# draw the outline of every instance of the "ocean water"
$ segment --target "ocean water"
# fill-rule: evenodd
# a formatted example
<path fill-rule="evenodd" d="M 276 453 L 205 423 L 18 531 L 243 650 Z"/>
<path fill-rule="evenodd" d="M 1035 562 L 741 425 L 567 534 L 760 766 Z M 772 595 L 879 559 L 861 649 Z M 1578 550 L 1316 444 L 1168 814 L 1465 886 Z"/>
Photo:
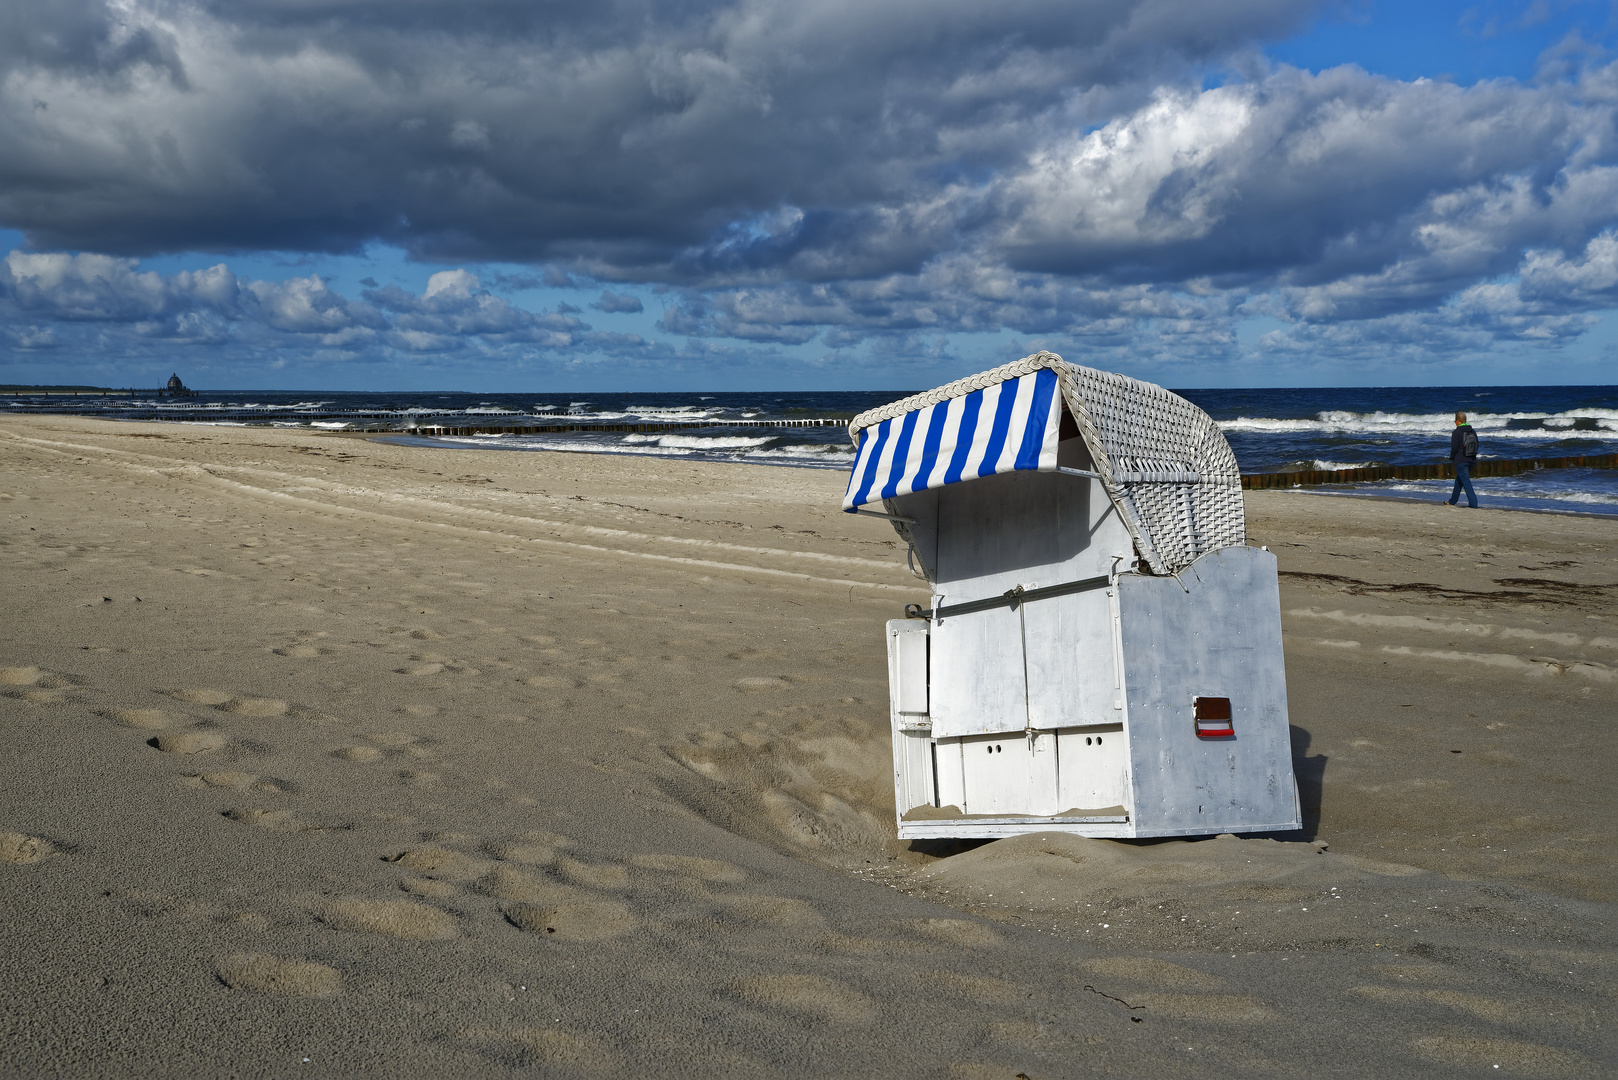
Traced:
<path fill-rule="evenodd" d="M 0 397 L 0 409 L 23 412 L 48 411 L 193 423 L 351 429 L 383 424 L 399 429 L 415 425 L 466 426 L 495 423 L 602 425 L 702 421 L 722 426 L 671 432 L 576 432 L 542 435 L 482 435 L 425 439 L 401 434 L 398 441 L 487 450 L 581 452 L 642 455 L 846 470 L 854 459 L 843 423 L 859 412 L 913 393 L 913 388 L 888 391 L 830 392 L 537 394 L 208 392 L 182 399 Z M 1455 410 L 1469 413 L 1484 458 L 1539 458 L 1618 453 L 1618 386 L 1589 387 L 1384 388 L 1180 390 L 1220 423 L 1244 472 L 1344 468 L 1377 464 L 1418 464 L 1445 461 Z M 1498 508 L 1618 515 L 1618 469 L 1558 469 L 1474 481 L 1480 500 Z M 1448 496 L 1449 481 L 1395 481 L 1308 489 L 1314 493 L 1438 500 Z M 748 427 L 742 421 L 809 419 L 838 421 L 830 426 L 801 428 Z"/>
<path fill-rule="evenodd" d="M 1273 472 L 1290 468 L 1338 469 L 1380 465 L 1415 465 L 1447 461 L 1455 411 L 1464 411 L 1479 437 L 1481 459 L 1553 458 L 1618 453 L 1618 386 L 1585 387 L 1371 388 L 1227 390 L 1179 390 L 1219 422 L 1244 472 Z M 1510 477 L 1473 479 L 1481 505 L 1522 510 L 1618 515 L 1618 469 L 1543 469 Z M 1299 489 L 1299 493 L 1391 497 L 1435 501 L 1448 498 L 1454 481 L 1389 481 Z"/>

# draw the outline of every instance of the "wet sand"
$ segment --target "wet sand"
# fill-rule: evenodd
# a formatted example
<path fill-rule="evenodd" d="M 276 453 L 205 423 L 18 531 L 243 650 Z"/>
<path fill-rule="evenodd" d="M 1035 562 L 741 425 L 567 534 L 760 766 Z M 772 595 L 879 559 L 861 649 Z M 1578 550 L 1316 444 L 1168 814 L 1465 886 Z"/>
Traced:
<path fill-rule="evenodd" d="M 1249 533 L 1279 555 L 1295 754 L 1308 828 L 1284 837 L 1124 843 L 1045 835 L 981 845 L 902 846 L 894 838 L 881 623 L 924 595 L 886 523 L 839 513 L 839 473 L 584 455 L 437 450 L 290 432 L 0 416 L 0 591 L 0 1073 L 91 1075 L 805 1076 L 1367 1075 L 1603 1076 L 1618 1071 L 1614 727 L 1618 714 L 1618 521 L 1249 492 Z"/>

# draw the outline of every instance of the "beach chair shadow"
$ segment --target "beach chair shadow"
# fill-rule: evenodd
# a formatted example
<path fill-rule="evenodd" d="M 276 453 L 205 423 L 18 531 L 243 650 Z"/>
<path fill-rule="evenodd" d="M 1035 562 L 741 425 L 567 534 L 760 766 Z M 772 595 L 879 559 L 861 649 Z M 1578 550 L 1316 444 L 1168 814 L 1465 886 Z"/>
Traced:
<path fill-rule="evenodd" d="M 1322 754 L 1309 755 L 1308 750 L 1313 739 L 1309 731 L 1294 724 L 1290 729 L 1294 773 L 1297 781 L 1301 804 L 1303 828 L 1298 832 L 1277 835 L 1277 839 L 1290 839 L 1312 842 L 1317 836 L 1320 827 L 1324 774 L 1329 757 Z"/>

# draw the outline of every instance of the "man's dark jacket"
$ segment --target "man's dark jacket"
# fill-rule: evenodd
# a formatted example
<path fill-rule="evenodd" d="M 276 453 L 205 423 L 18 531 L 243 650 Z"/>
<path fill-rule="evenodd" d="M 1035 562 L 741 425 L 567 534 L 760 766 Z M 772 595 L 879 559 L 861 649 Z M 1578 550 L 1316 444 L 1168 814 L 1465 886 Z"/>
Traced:
<path fill-rule="evenodd" d="M 1474 466 L 1477 461 L 1477 455 L 1475 451 L 1470 455 L 1465 454 L 1465 433 L 1473 431 L 1469 424 L 1460 424 L 1452 431 L 1451 442 L 1451 457 L 1452 463 L 1463 463 L 1469 466 Z"/>

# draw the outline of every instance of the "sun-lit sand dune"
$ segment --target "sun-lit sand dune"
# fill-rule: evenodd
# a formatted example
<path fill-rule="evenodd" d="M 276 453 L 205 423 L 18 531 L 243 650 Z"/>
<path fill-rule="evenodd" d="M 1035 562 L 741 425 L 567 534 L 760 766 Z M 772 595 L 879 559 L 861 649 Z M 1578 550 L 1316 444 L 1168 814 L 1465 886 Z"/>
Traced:
<path fill-rule="evenodd" d="M 894 833 L 882 623 L 925 595 L 887 524 L 838 512 L 843 477 L 829 472 L 573 454 L 438 450 L 283 431 L 0 417 L 0 927 L 0 1073 L 11 1075 L 333 1075 L 778 1076 L 1611 1075 L 1616 1064 L 1618 791 L 1609 766 L 1618 714 L 1618 521 L 1264 492 L 1248 497 L 1249 534 L 1280 557 L 1293 742 L 1308 828 L 1288 837 L 1123 843 L 1042 834 L 989 844 L 899 844 Z"/>

